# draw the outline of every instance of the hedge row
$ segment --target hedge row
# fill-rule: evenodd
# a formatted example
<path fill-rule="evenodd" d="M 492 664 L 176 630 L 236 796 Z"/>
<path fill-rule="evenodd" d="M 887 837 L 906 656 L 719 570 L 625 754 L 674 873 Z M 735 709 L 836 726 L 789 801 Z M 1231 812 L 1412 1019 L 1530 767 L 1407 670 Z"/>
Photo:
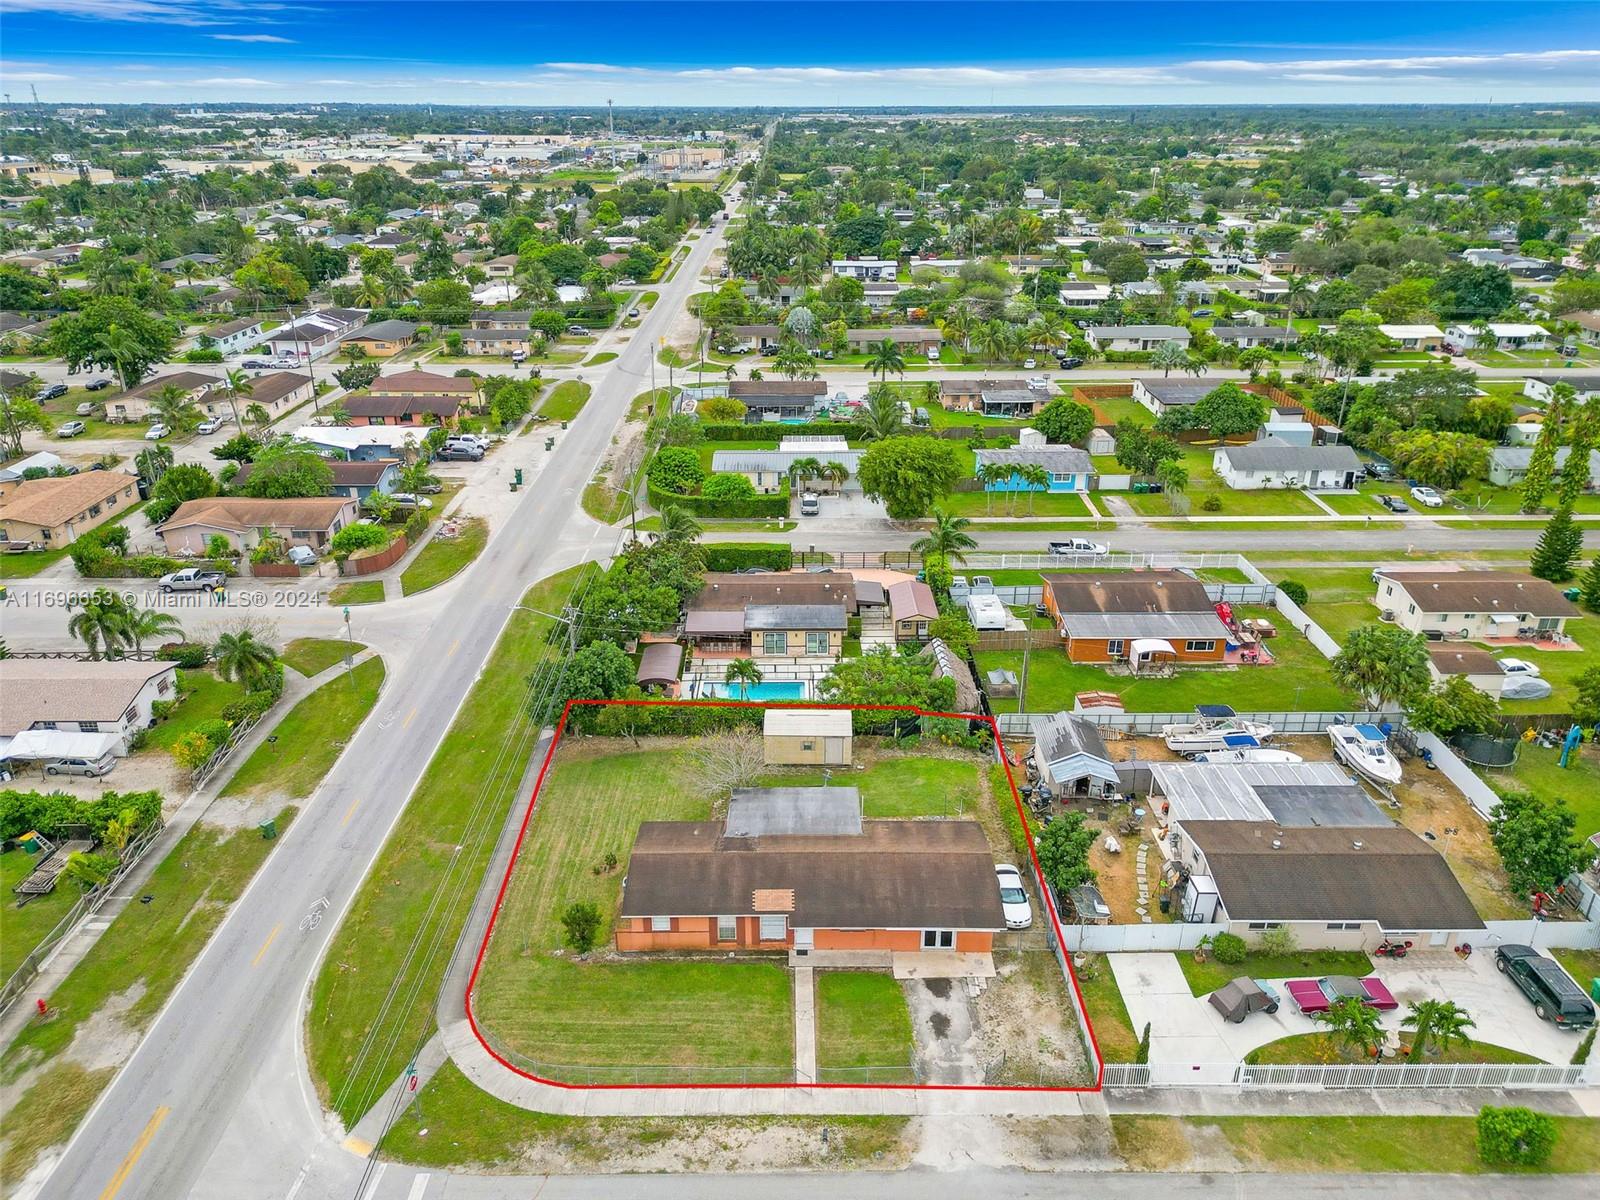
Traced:
<path fill-rule="evenodd" d="M 757 424 L 705 423 L 702 427 L 707 440 L 721 442 L 770 442 L 777 438 L 790 437 L 843 437 L 848 439 L 859 434 L 859 426 L 847 421 L 819 421 L 802 424 L 761 423 Z M 997 427 L 980 425 L 931 428 L 910 427 L 905 431 L 910 434 L 920 433 L 949 440 L 965 441 L 977 436 L 1014 445 L 1017 435 L 1017 427 Z"/>
<path fill-rule="evenodd" d="M 751 567 L 763 567 L 773 571 L 788 571 L 793 565 L 793 553 L 790 545 L 771 543 L 711 543 L 702 545 L 707 570 L 715 572 L 732 572 Z"/>
<path fill-rule="evenodd" d="M 647 497 L 649 504 L 659 512 L 670 506 L 678 507 L 698 517 L 723 518 L 780 518 L 788 516 L 790 499 L 788 484 L 785 480 L 778 494 L 753 496 L 740 499 L 722 500 L 667 492 L 652 485 L 648 486 Z"/>
<path fill-rule="evenodd" d="M 239 568 L 235 560 L 181 559 L 157 555 L 134 555 L 125 557 L 112 556 L 80 563 L 80 573 L 89 578 L 113 579 L 118 578 L 136 578 L 155 579 L 172 572 L 192 567 L 217 571 L 229 576 L 238 576 Z"/>
<path fill-rule="evenodd" d="M 12 840 L 31 830 L 57 841 L 67 827 L 81 825 L 89 827 L 97 837 L 103 835 L 107 824 L 129 808 L 136 812 L 135 825 L 140 829 L 161 815 L 162 795 L 154 791 L 120 793 L 105 791 L 97 800 L 84 800 L 59 792 L 46 793 L 8 789 L 0 792 L 0 840 Z"/>

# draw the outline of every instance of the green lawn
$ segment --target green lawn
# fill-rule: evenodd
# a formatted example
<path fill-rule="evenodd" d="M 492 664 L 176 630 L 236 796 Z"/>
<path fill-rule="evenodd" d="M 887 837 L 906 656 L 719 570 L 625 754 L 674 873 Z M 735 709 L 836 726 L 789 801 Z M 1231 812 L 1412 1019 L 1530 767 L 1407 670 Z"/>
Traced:
<path fill-rule="evenodd" d="M 1557 949 L 1550 952 L 1566 969 L 1587 993 L 1592 981 L 1600 976 L 1600 950 Z"/>
<path fill-rule="evenodd" d="M 1116 1115 L 1110 1119 L 1118 1150 L 1134 1169 L 1166 1171 L 1189 1169 L 1193 1153 L 1198 1167 L 1215 1161 L 1219 1150 L 1236 1161 L 1238 1170 L 1286 1173 L 1430 1173 L 1467 1175 L 1490 1174 L 1592 1173 L 1600 1169 L 1600 1138 L 1595 1137 L 1592 1117 L 1554 1117 L 1559 1135 L 1552 1158 L 1543 1168 L 1522 1170 L 1484 1166 L 1477 1155 L 1475 1118 L 1434 1116 L 1180 1117 Z M 1520 1194 L 1513 1185 L 1489 1194 Z"/>
<path fill-rule="evenodd" d="M 790 1079 L 793 1065 L 790 977 L 781 964 L 659 960 L 575 963 L 554 956 L 564 943 L 559 913 L 571 902 L 593 902 L 602 911 L 602 944 L 609 939 L 630 849 L 641 821 L 708 819 L 712 798 L 701 783 L 695 759 L 688 750 L 634 750 L 631 742 L 567 744 L 545 781 L 535 818 L 524 841 L 475 993 L 475 1014 L 497 1044 L 545 1065 L 556 1077 L 575 1082 L 636 1077 L 585 1068 L 637 1067 L 639 1079 L 718 1079 L 716 1068 L 740 1067 L 765 1080 Z M 617 856 L 618 867 L 594 871 L 607 853 Z"/>
<path fill-rule="evenodd" d="M 169 718 L 149 730 L 146 745 L 169 751 L 176 741 L 200 722 L 220 718 L 222 709 L 245 694 L 243 684 L 224 681 L 211 669 L 178 670 L 178 690 L 182 700 Z"/>
<path fill-rule="evenodd" d="M 980 491 L 952 493 L 938 502 L 938 506 L 946 512 L 968 517 L 999 517 L 1058 516 L 1089 517 L 1089 509 L 1082 495 L 1070 492 L 1056 493 L 1018 493 L 1013 503 L 1005 494 L 992 494 Z"/>
<path fill-rule="evenodd" d="M 6 553 L 0 556 L 0 580 L 12 580 L 30 578 L 37 575 L 64 558 L 67 552 L 65 547 L 55 549 Z"/>
<path fill-rule="evenodd" d="M 1561 798 L 1572 809 L 1577 819 L 1576 832 L 1580 840 L 1600 830 L 1600 747 L 1587 740 L 1580 748 L 1571 765 L 1564 769 L 1559 766 L 1560 749 L 1546 749 L 1527 742 L 1519 744 L 1517 761 L 1507 770 L 1480 770 L 1483 778 L 1500 792 L 1528 791 L 1545 798 Z"/>
<path fill-rule="evenodd" d="M 41 855 L 24 853 L 20 848 L 0 853 L 0 980 L 9 979 L 26 957 L 59 922 L 79 899 L 81 892 L 78 885 L 63 879 L 51 893 L 30 899 L 20 907 L 13 890 L 39 863 Z"/>
<path fill-rule="evenodd" d="M 495 813 L 504 813 L 516 797 L 526 762 L 517 756 L 503 762 L 498 751 L 512 735 L 529 736 L 524 697 L 527 675 L 557 654 L 547 641 L 553 622 L 521 608 L 513 612 L 501 637 L 334 938 L 322 970 L 313 983 L 307 1031 L 310 1064 L 321 1094 L 352 1125 L 403 1067 L 416 1041 L 432 1028 L 432 1002 L 442 962 L 404 962 L 411 940 L 438 929 L 444 945 L 453 944 L 466 918 L 474 888 L 489 859 L 495 837 L 469 838 L 471 816 L 485 792 Z M 357 1079 L 349 1080 L 354 1056 L 368 1030 L 380 1025 L 379 1011 L 391 986 L 417 995 L 390 1011 L 378 1030 L 390 1048 L 371 1057 Z M 560 608 L 578 579 L 593 569 L 586 565 L 552 576 L 529 589 L 523 604 L 547 611 Z M 428 911 L 460 844 L 466 845 L 456 877 L 466 880 L 464 891 L 436 912 Z"/>
<path fill-rule="evenodd" d="M 822 971 L 815 976 L 817 1062 L 822 1080 L 832 1082 L 913 1083 L 914 1079 L 910 1066 L 913 1044 L 910 1014 L 900 983 L 888 974 L 861 971 Z M 879 1070 L 828 1072 L 840 1068 L 884 1068 Z"/>
<path fill-rule="evenodd" d="M 1132 1027 L 1129 1015 L 1107 958 L 1103 955 L 1090 955 L 1082 967 L 1074 968 L 1083 997 L 1085 1009 L 1102 1056 L 1106 1062 L 1123 1063 L 1134 1062 L 1140 1036 Z"/>
<path fill-rule="evenodd" d="M 588 367 L 599 366 L 617 359 L 618 355 L 613 352 L 602 352 L 594 355 L 585 362 L 584 366 Z"/>
<path fill-rule="evenodd" d="M 1538 646 L 1508 648 L 1502 654 L 1531 661 L 1539 667 L 1542 676 L 1554 689 L 1551 696 L 1544 700 L 1530 701 L 1502 701 L 1502 709 L 1509 713 L 1570 712 L 1576 699 L 1576 680 L 1584 671 L 1600 666 L 1600 615 L 1588 613 L 1584 618 L 1568 622 L 1565 632 L 1582 648 L 1581 652 L 1544 650 Z"/>
<path fill-rule="evenodd" d="M 462 523 L 456 536 L 449 539 L 436 534 L 421 550 L 400 576 L 402 595 L 410 595 L 445 582 L 467 567 L 482 551 L 487 542 L 488 526 L 483 518 L 470 518 Z"/>
<path fill-rule="evenodd" d="M 589 384 L 573 380 L 567 380 L 558 384 L 545 399 L 538 409 L 538 414 L 551 420 L 569 421 L 579 415 L 592 392 Z"/>
<path fill-rule="evenodd" d="M 365 648 L 364 644 L 352 642 L 337 638 L 317 638 L 307 637 L 293 640 L 285 648 L 280 656 L 287 665 L 302 675 L 309 678 L 344 660 L 348 656 L 353 657 Z"/>
<path fill-rule="evenodd" d="M 1113 675 L 1098 666 L 1072 663 L 1061 648 L 1044 648 L 1031 652 L 1024 702 L 1028 712 L 1071 710 L 1076 693 L 1103 689 L 1119 693 L 1128 711 L 1186 713 L 1202 702 L 1228 704 L 1240 711 L 1345 710 L 1352 700 L 1333 682 L 1327 660 L 1299 634 L 1289 628 L 1275 609 L 1237 604 L 1233 610 L 1238 617 L 1265 617 L 1274 621 L 1279 631 L 1267 644 L 1275 660 L 1273 664 L 1224 668 L 1179 668 L 1172 677 L 1134 679 L 1126 675 Z M 974 656 L 981 673 L 1004 667 L 1022 676 L 1022 652 L 977 651 Z M 1019 711 L 1017 698 L 992 698 L 996 711 Z"/>
<path fill-rule="evenodd" d="M 355 667 L 348 677 L 333 678 L 296 704 L 272 730 L 275 742 L 263 742 L 238 769 L 219 795 L 261 797 L 280 795 L 287 800 L 309 797 L 333 766 L 356 729 L 375 704 L 386 672 L 382 659 L 374 656 Z"/>
<path fill-rule="evenodd" d="M 1326 515 L 1301 491 L 1284 489 L 1233 490 L 1210 474 L 1209 459 L 1203 475 L 1191 468 L 1190 482 L 1185 494 L 1189 501 L 1189 515 L 1198 518 L 1213 516 L 1281 516 Z M 1172 515 L 1168 497 L 1163 493 L 1137 495 L 1129 493 L 1124 497 L 1135 512 L 1145 516 L 1164 517 Z M 1215 497 L 1221 506 L 1213 510 L 1202 507 L 1207 497 Z"/>
<path fill-rule="evenodd" d="M 876 757 L 864 770 L 833 768 L 830 781 L 833 786 L 852 786 L 860 788 L 864 815 L 869 818 L 899 818 L 929 816 L 962 816 L 976 806 L 979 766 L 975 760 L 908 755 Z M 774 771 L 760 781 L 760 786 L 822 786 L 822 769 L 798 768 Z"/>
<path fill-rule="evenodd" d="M 1147 408 L 1130 397 L 1115 397 L 1092 400 L 1092 406 L 1097 412 L 1099 426 L 1109 429 L 1121 422 L 1127 421 L 1143 426 L 1154 425 L 1156 418 Z M 1077 385 L 1074 381 L 1060 380 L 1060 386 L 1070 398 Z"/>
<path fill-rule="evenodd" d="M 1250 952 L 1241 964 L 1221 964 L 1213 954 L 1203 963 L 1195 961 L 1193 953 L 1178 953 L 1176 957 L 1194 996 L 1205 996 L 1238 977 L 1268 979 L 1295 977 L 1317 978 L 1333 975 L 1365 976 L 1373 970 L 1371 960 L 1362 951 L 1341 951 L 1302 949 L 1285 956 L 1277 957 L 1257 952 Z"/>
<path fill-rule="evenodd" d="M 71 1044 L 79 1029 L 117 997 L 127 1002 L 119 1014 L 121 1025 L 137 1034 L 148 1027 L 277 841 L 264 840 L 254 828 L 232 832 L 203 824 L 194 826 L 155 869 L 144 889 L 154 900 L 126 906 L 49 998 L 56 1015 L 44 1023 L 28 1022 L 0 1062 L 0 1079 L 11 1085 L 25 1072 L 43 1063 L 43 1071 L 7 1112 L 5 1139 L 0 1143 L 10 1179 L 22 1178 L 38 1154 L 68 1136 L 115 1073 L 115 1067 L 88 1071 L 75 1060 L 50 1062 Z M 276 817 L 281 831 L 289 825 L 296 811 L 291 806 Z"/>
<path fill-rule="evenodd" d="M 606 482 L 609 472 L 603 467 L 586 486 L 581 497 L 582 508 L 589 516 L 604 524 L 612 524 L 622 519 L 628 512 L 628 493 L 615 489 Z"/>
<path fill-rule="evenodd" d="M 1350 631 L 1359 626 L 1376 622 L 1381 611 L 1371 602 L 1377 591 L 1371 577 L 1371 568 L 1296 568 L 1276 569 L 1268 573 L 1275 579 L 1292 579 L 1303 583 L 1309 591 L 1309 601 L 1304 607 L 1307 614 L 1333 638 L 1342 643 Z"/>
<path fill-rule="evenodd" d="M 384 584 L 378 580 L 366 580 L 336 585 L 329 597 L 329 603 L 336 606 L 341 605 L 351 606 L 383 602 L 384 598 Z"/>
<path fill-rule="evenodd" d="M 1315 1032 L 1283 1038 L 1266 1044 L 1248 1053 L 1244 1061 L 1254 1065 L 1280 1065 L 1366 1063 L 1369 1059 L 1352 1053 L 1326 1033 Z M 1417 1061 L 1423 1065 L 1450 1064 L 1535 1064 L 1544 1061 L 1530 1055 L 1490 1043 L 1471 1042 L 1454 1045 L 1445 1052 L 1427 1052 Z M 1402 1044 L 1406 1044 L 1406 1031 L 1401 1031 Z M 1397 1058 L 1386 1062 L 1409 1061 Z"/>

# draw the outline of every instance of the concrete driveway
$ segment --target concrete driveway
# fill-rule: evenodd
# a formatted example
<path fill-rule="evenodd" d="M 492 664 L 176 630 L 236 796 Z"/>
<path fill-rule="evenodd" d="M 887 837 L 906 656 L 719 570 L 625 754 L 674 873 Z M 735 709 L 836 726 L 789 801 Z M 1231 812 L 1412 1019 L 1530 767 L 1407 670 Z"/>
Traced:
<path fill-rule="evenodd" d="M 1174 953 L 1134 953 L 1107 955 L 1136 1033 L 1148 1022 L 1152 1028 L 1150 1059 L 1151 1063 L 1186 1063 L 1196 1066 L 1237 1063 L 1256 1048 L 1285 1037 L 1318 1031 L 1322 1026 L 1298 1012 L 1284 989 L 1285 978 L 1265 980 L 1285 1000 L 1276 1014 L 1254 1013 L 1239 1025 L 1227 1021 L 1202 997 L 1193 996 Z M 1578 1039 L 1538 1019 L 1518 988 L 1495 970 L 1492 953 L 1480 952 L 1463 962 L 1453 954 L 1414 954 L 1402 961 L 1380 961 L 1374 971 L 1401 1004 L 1399 1010 L 1383 1014 L 1382 1026 L 1398 1035 L 1409 1003 L 1426 999 L 1452 1000 L 1466 1010 L 1474 1021 L 1473 1039 L 1526 1053 L 1551 1064 L 1567 1063 Z"/>

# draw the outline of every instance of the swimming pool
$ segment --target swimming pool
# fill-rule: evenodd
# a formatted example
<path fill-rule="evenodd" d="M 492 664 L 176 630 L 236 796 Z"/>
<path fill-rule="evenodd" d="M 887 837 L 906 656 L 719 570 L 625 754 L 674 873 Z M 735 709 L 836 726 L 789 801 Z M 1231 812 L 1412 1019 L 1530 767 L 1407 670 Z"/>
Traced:
<path fill-rule="evenodd" d="M 739 685 L 708 681 L 699 683 L 696 694 L 701 698 L 746 699 L 751 701 L 794 700 L 806 699 L 807 693 L 807 684 L 800 680 L 786 681 L 767 681 L 744 685 L 742 691 Z"/>

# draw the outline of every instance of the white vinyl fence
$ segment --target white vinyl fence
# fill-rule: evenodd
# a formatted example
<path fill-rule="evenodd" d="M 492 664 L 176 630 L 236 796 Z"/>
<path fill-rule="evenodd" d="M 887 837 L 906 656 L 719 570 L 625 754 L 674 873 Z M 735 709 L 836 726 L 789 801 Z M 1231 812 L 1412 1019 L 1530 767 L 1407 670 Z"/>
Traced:
<path fill-rule="evenodd" d="M 1326 1090 L 1347 1089 L 1370 1090 L 1414 1088 L 1440 1089 L 1567 1090 L 1600 1080 L 1600 1068 L 1595 1065 L 1493 1064 L 1486 1065 L 1385 1063 L 1352 1065 L 1255 1066 L 1246 1064 L 1225 1064 L 1168 1062 L 1155 1064 L 1105 1064 L 1104 1087 L 1109 1090 L 1133 1090 L 1150 1088 L 1235 1086 L 1243 1089 Z"/>
<path fill-rule="evenodd" d="M 1402 727 L 1404 714 L 1401 710 L 1359 711 L 1301 711 L 1246 712 L 1237 714 L 1245 720 L 1270 724 L 1279 735 L 1324 734 L 1328 725 L 1336 723 L 1388 723 L 1397 728 Z M 1165 725 L 1190 723 L 1195 719 L 1194 712 L 1162 713 L 1089 711 L 1079 715 L 1085 720 L 1100 727 L 1145 735 L 1158 735 Z M 996 718 L 1003 736 L 1032 736 L 1035 723 L 1057 714 L 1051 713 L 1000 713 Z"/>

